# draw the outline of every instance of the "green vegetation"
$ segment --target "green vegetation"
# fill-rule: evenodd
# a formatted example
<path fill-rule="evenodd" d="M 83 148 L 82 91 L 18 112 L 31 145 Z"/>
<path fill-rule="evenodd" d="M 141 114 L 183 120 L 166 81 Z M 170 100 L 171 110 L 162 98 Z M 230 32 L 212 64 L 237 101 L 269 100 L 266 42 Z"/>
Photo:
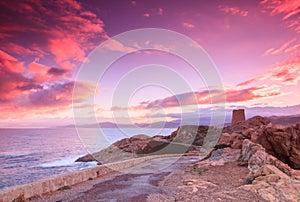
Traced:
<path fill-rule="evenodd" d="M 71 188 L 70 186 L 64 186 L 58 189 L 60 191 L 72 189 Z"/>
<path fill-rule="evenodd" d="M 204 174 L 203 173 L 208 171 L 208 169 L 206 168 L 201 168 L 197 167 L 200 166 L 198 164 L 194 164 L 190 170 L 185 170 L 185 172 L 196 172 L 200 175 Z"/>
<path fill-rule="evenodd" d="M 25 194 L 21 194 L 11 202 L 25 202 L 26 201 L 24 195 Z"/>
<path fill-rule="evenodd" d="M 34 195 L 29 198 L 27 199 L 30 201 L 36 199 L 40 197 L 39 195 Z"/>
<path fill-rule="evenodd" d="M 257 177 L 253 175 L 249 175 L 251 176 L 246 177 L 245 182 L 247 184 L 252 184 L 252 183 L 256 178 Z"/>

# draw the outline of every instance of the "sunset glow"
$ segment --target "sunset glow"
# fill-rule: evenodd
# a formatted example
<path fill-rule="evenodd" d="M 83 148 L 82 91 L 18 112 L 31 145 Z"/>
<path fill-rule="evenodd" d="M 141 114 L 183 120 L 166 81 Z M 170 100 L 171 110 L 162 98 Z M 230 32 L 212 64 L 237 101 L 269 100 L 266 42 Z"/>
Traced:
<path fill-rule="evenodd" d="M 221 96 L 218 91 L 208 91 L 204 81 L 181 59 L 164 53 L 154 52 L 150 54 L 146 52 L 136 52 L 115 62 L 98 83 L 76 81 L 81 65 L 89 62 L 87 56 L 104 41 L 118 34 L 135 29 L 146 28 L 162 28 L 178 32 L 191 38 L 204 48 L 214 62 L 224 85 L 227 109 L 247 108 L 247 117 L 259 112 L 262 116 L 300 114 L 300 0 L 278 1 L 274 0 L 218 1 L 149 1 L 81 1 L 77 0 L 55 1 L 1 1 L 0 14 L 1 18 L 0 35 L 0 127 L 42 127 L 73 124 L 73 106 L 82 110 L 82 118 L 88 117 L 91 113 L 95 113 L 98 120 L 114 122 L 116 116 L 123 123 L 144 123 L 177 120 L 183 112 L 192 115 L 196 111 L 204 116 L 216 106 L 211 104 L 211 96 Z M 184 79 L 190 87 L 189 93 L 183 90 L 174 93 L 158 86 L 145 86 L 136 90 L 125 105 L 110 102 L 116 90 L 116 86 L 135 67 L 150 64 L 160 64 L 171 67 Z M 114 41 L 105 48 L 119 52 L 138 50 L 141 45 L 132 40 L 132 46 L 128 47 L 118 41 Z M 76 82 L 79 87 L 80 95 L 73 96 L 73 88 Z M 163 47 L 166 51 L 178 48 L 175 41 L 174 46 Z M 151 41 L 146 41 L 147 45 L 151 45 Z M 153 44 L 158 48 L 162 44 Z M 76 105 L 71 104 L 76 99 Z M 178 103 L 178 96 L 182 102 Z M 124 116 L 128 113 L 130 117 Z"/>

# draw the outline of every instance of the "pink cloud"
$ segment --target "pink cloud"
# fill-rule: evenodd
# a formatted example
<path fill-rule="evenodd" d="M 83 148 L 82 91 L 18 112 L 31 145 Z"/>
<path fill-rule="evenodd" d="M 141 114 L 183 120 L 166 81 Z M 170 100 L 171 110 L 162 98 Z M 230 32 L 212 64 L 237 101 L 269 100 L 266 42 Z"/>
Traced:
<path fill-rule="evenodd" d="M 22 62 L 19 62 L 17 59 L 1 50 L 0 51 L 0 70 L 1 68 L 0 75 L 0 102 L 7 102 L 12 100 L 16 97 L 20 95 L 22 91 L 22 88 L 24 88 L 30 84 L 30 79 L 29 79 L 22 75 L 22 72 L 26 70 L 25 69 Z"/>
<path fill-rule="evenodd" d="M 185 28 L 195 28 L 195 25 L 191 23 L 185 22 L 181 24 L 183 25 L 182 26 Z"/>
<path fill-rule="evenodd" d="M 74 81 L 68 81 L 64 83 L 53 83 L 49 85 L 45 86 L 41 86 L 30 83 L 21 87 L 18 87 L 18 91 L 17 96 L 7 102 L 4 100 L 0 99 L 0 104 L 1 110 L 0 119 L 14 118 L 12 119 L 28 118 L 26 117 L 32 118 L 33 116 L 54 115 L 58 113 L 72 109 L 72 98 L 76 102 L 83 102 L 90 98 L 90 94 L 94 93 L 94 86 L 89 83 L 76 82 L 78 95 L 73 98 L 73 90 L 75 83 Z M 1 91 L 1 85 L 0 88 Z"/>
<path fill-rule="evenodd" d="M 65 64 L 64 62 L 69 60 L 73 60 L 79 62 L 83 62 L 85 59 L 85 52 L 82 50 L 77 42 L 69 38 L 65 38 L 61 39 L 54 39 L 49 41 L 50 51 L 51 49 L 52 54 L 56 56 L 56 60 L 57 64 L 61 65 L 62 67 L 66 69 L 70 69 L 70 66 L 64 65 Z"/>
<path fill-rule="evenodd" d="M 248 11 L 246 10 L 241 10 L 241 9 L 237 7 L 233 7 L 220 5 L 219 8 L 219 10 L 232 15 L 236 15 L 237 14 L 242 16 L 245 17 L 248 15 Z"/>
<path fill-rule="evenodd" d="M 0 62 L 2 69 L 5 69 L 10 72 L 16 73 L 20 73 L 24 71 L 25 69 L 24 64 L 21 62 L 20 62 L 14 57 L 1 50 L 0 49 L 0 54 L 1 62 Z"/>
<path fill-rule="evenodd" d="M 22 55 L 23 54 L 33 55 L 40 58 L 53 54 L 55 57 L 56 66 L 68 69 L 72 69 L 84 60 L 87 53 L 95 47 L 95 44 L 89 41 L 97 39 L 100 41 L 107 37 L 107 36 L 103 28 L 104 26 L 103 21 L 100 19 L 92 12 L 83 8 L 80 3 L 74 0 L 67 0 L 69 1 L 51 2 L 47 4 L 42 4 L 38 1 L 25 2 L 18 2 L 14 3 L 8 2 L 1 2 L 2 6 L 11 11 L 19 10 L 27 13 L 16 13 L 14 16 L 14 20 L 7 20 L 0 28 L 0 32 L 6 35 L 1 35 L 3 40 L 7 40 L 18 39 L 22 33 L 31 33 L 26 40 L 26 46 L 31 48 L 25 48 L 23 44 L 17 43 L 13 43 L 5 45 L 2 48 L 9 53 Z M 11 19 L 6 12 L 2 14 L 2 17 L 6 19 Z M 53 26 L 53 22 L 45 19 L 55 19 L 55 26 Z M 49 9 L 50 5 L 52 9 Z M 27 23 L 21 23 L 25 21 Z"/>
<path fill-rule="evenodd" d="M 282 45 L 281 46 L 281 47 L 277 49 L 275 48 L 271 48 L 265 51 L 264 55 L 275 55 L 285 52 L 290 52 L 296 50 L 299 46 L 300 45 L 295 45 L 291 47 L 289 47 L 292 43 L 296 41 L 296 38 L 294 38 L 286 42 Z"/>
<path fill-rule="evenodd" d="M 293 28 L 296 32 L 300 32 L 300 16 L 298 15 L 300 12 L 300 1 L 298 0 L 288 0 L 284 1 L 272 0 L 263 0 L 265 1 L 261 1 L 261 4 L 265 6 L 267 9 L 271 11 L 270 14 L 273 15 L 283 15 L 282 20 L 287 21 L 288 25 L 288 27 Z"/>
<path fill-rule="evenodd" d="M 238 86 L 243 86 L 255 83 L 256 82 L 262 81 L 266 83 L 271 83 L 276 81 L 280 82 L 281 85 L 297 85 L 299 80 L 300 80 L 300 56 L 298 56 L 294 58 L 294 59 L 286 61 L 278 65 L 275 65 L 269 69 L 269 71 L 265 74 L 248 80 L 237 85 Z"/>
<path fill-rule="evenodd" d="M 26 48 L 17 44 L 9 42 L 9 43 L 3 45 L 2 48 L 3 49 L 6 51 L 16 54 L 21 55 L 39 55 L 39 52 L 38 52 L 34 50 L 32 50 L 28 48 Z"/>
<path fill-rule="evenodd" d="M 49 71 L 50 67 L 40 64 L 35 61 L 33 61 L 33 62 L 29 64 L 29 68 L 28 71 L 29 75 L 33 76 L 36 81 L 42 83 L 48 81 L 49 79 L 47 72 Z"/>
<path fill-rule="evenodd" d="M 258 99 L 263 98 L 267 98 L 280 95 L 279 88 L 275 86 L 267 87 L 269 86 L 256 86 L 258 87 L 253 87 L 241 89 L 230 89 L 224 92 L 221 92 L 217 90 L 194 92 L 192 92 L 171 96 L 160 99 L 144 102 L 139 105 L 135 106 L 121 107 L 116 106 L 110 109 L 113 111 L 123 110 L 150 110 L 164 108 L 170 108 L 187 106 L 196 105 L 207 104 L 211 104 L 212 100 L 217 103 L 220 103 L 224 101 L 223 98 L 226 97 L 226 102 L 235 103 L 240 102 L 244 102 Z"/>

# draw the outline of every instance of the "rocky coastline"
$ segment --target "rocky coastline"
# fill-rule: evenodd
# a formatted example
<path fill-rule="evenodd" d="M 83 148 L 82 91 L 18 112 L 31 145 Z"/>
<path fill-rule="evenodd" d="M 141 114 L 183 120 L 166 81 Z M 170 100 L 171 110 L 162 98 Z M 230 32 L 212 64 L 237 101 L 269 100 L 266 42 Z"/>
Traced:
<path fill-rule="evenodd" d="M 246 183 L 239 187 L 238 189 L 249 191 L 257 194 L 267 201 L 300 201 L 300 133 L 300 124 L 285 126 L 273 123 L 264 117 L 257 116 L 247 120 L 237 122 L 229 126 L 224 127 L 218 143 L 205 159 L 195 164 L 200 169 L 208 165 L 213 166 L 223 165 L 229 162 L 238 162 L 238 166 L 246 166 L 250 172 L 245 177 Z M 133 137 L 120 140 L 114 143 L 109 147 L 92 155 L 86 155 L 76 161 L 91 161 L 96 159 L 103 164 L 120 160 L 134 158 L 147 155 L 162 154 L 183 153 L 187 156 L 198 155 L 208 130 L 209 126 L 182 126 L 168 136 L 162 136 L 158 135 L 153 137 L 142 135 L 138 135 Z M 187 184 L 197 183 L 193 181 Z M 166 196 L 156 196 L 154 197 L 168 197 Z"/>

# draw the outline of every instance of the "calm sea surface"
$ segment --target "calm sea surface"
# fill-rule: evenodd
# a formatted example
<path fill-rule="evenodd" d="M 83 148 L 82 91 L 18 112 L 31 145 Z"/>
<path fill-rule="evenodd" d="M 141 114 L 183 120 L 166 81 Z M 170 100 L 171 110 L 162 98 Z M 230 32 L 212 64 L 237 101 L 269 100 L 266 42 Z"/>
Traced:
<path fill-rule="evenodd" d="M 75 128 L 53 128 L 51 129 L 0 129 L 0 189 L 21 184 L 29 183 L 37 180 L 64 173 L 82 169 L 96 165 L 96 162 L 78 163 L 74 162 L 77 158 L 90 152 L 94 152 L 106 147 L 117 140 L 138 134 L 145 134 L 152 136 L 157 134 L 168 135 L 176 129 L 135 129 L 127 128 L 122 131 L 114 128 L 107 128 L 100 131 L 96 128 L 80 128 L 77 132 Z"/>

